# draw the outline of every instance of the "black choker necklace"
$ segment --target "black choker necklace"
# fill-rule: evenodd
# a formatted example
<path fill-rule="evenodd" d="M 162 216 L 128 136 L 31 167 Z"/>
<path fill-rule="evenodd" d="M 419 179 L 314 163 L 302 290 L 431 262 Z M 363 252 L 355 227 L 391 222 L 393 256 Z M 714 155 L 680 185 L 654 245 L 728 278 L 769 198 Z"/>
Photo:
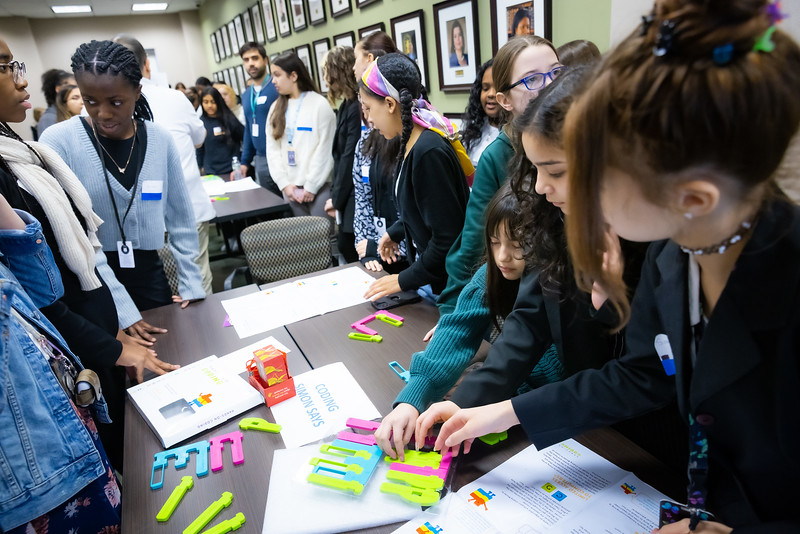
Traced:
<path fill-rule="evenodd" d="M 680 247 L 683 252 L 688 254 L 695 255 L 723 254 L 730 246 L 739 242 L 748 235 L 752 228 L 754 223 L 753 221 L 744 221 L 734 234 L 721 242 L 717 244 L 706 247 L 698 248 L 690 248 L 682 246 Z"/>

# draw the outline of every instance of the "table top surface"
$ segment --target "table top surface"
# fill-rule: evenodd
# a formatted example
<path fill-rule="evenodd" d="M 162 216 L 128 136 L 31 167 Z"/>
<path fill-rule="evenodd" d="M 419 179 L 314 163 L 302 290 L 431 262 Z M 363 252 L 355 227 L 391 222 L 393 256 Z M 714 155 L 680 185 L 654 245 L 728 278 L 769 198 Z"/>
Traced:
<path fill-rule="evenodd" d="M 281 197 L 262 187 L 246 191 L 234 192 L 225 194 L 226 200 L 217 199 L 212 203 L 217 216 L 210 222 L 219 223 L 249 217 L 284 211 L 288 208 L 287 202 Z"/>
<path fill-rule="evenodd" d="M 166 306 L 142 314 L 149 323 L 170 329 L 156 344 L 159 357 L 170 362 L 186 364 L 211 354 L 223 355 L 271 335 L 292 349 L 288 356 L 290 372 L 294 375 L 331 363 L 342 361 L 381 413 L 387 415 L 404 383 L 387 365 L 394 360 L 408 370 L 412 354 L 424 349 L 423 335 L 439 320 L 436 307 L 423 301 L 391 310 L 405 319 L 403 327 L 395 327 L 382 322 L 369 325 L 384 337 L 381 343 L 354 341 L 347 337 L 350 324 L 376 311 L 368 302 L 301 321 L 244 339 L 239 339 L 233 328 L 222 328 L 225 313 L 220 301 L 258 291 L 257 286 L 251 285 L 212 296 L 181 311 L 178 306 Z M 168 522 L 156 523 L 155 516 L 183 475 L 194 475 L 194 459 L 190 459 L 187 469 L 176 470 L 171 462 L 164 474 L 164 486 L 156 491 L 148 487 L 154 453 L 165 450 L 129 400 L 126 405 L 124 478 L 123 483 L 123 532 L 176 532 L 185 527 L 225 490 L 234 493 L 234 503 L 219 514 L 212 524 L 231 518 L 239 511 L 246 515 L 246 523 L 236 532 L 261 533 L 274 451 L 285 446 L 278 435 L 259 432 L 245 432 L 246 462 L 234 467 L 225 452 L 223 470 L 201 478 L 195 477 L 195 484 Z M 646 482 L 667 493 L 675 486 L 668 469 L 656 459 L 612 429 L 601 429 L 575 438 L 620 467 L 633 472 Z M 516 427 L 509 430 L 509 439 L 492 447 L 476 441 L 472 452 L 458 461 L 451 489 L 457 490 L 495 467 L 529 445 L 521 429 Z M 261 405 L 209 431 L 189 439 L 189 443 L 235 430 L 242 417 L 259 417 L 275 422 L 269 410 Z M 357 531 L 376 533 L 393 532 L 399 523 Z"/>

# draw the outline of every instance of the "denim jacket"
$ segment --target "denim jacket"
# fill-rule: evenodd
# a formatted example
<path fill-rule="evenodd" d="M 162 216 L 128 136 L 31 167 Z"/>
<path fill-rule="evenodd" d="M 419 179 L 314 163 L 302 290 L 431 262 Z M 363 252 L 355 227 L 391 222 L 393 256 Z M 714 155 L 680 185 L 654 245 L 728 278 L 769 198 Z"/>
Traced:
<path fill-rule="evenodd" d="M 26 230 L 0 230 L 0 366 L 0 490 L 0 530 L 9 530 L 27 522 L 58 506 L 104 472 L 102 461 L 89 433 L 79 418 L 38 347 L 33 343 L 20 323 L 11 316 L 11 308 L 43 332 L 81 369 L 80 360 L 69 351 L 63 339 L 37 308 L 53 302 L 63 291 L 60 275 L 44 239 L 39 223 L 28 214 L 17 211 L 27 225 Z M 109 422 L 106 404 L 101 399 L 92 406 L 99 420 Z M 19 280 L 8 268 L 18 273 Z"/>

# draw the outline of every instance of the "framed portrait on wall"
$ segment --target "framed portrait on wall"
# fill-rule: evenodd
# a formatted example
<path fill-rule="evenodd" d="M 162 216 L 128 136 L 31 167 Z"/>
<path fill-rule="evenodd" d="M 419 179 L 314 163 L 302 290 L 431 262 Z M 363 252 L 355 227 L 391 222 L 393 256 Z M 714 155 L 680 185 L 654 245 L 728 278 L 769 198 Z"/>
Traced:
<path fill-rule="evenodd" d="M 334 46 L 338 46 L 349 47 L 354 48 L 355 44 L 355 36 L 354 32 L 351 31 L 338 34 L 333 37 L 333 42 Z"/>
<path fill-rule="evenodd" d="M 234 19 L 234 26 L 236 33 L 238 47 L 236 48 L 237 52 L 246 42 L 246 38 L 244 30 L 244 25 L 243 20 L 241 15 L 237 15 Z"/>
<path fill-rule="evenodd" d="M 491 0 L 492 49 L 494 55 L 510 39 L 515 36 L 528 34 L 540 36 L 552 40 L 552 0 Z"/>
<path fill-rule="evenodd" d="M 275 0 L 275 12 L 278 30 L 281 37 L 285 37 L 291 34 L 290 22 L 289 21 L 290 13 L 288 7 L 288 0 Z"/>
<path fill-rule="evenodd" d="M 307 12 L 309 23 L 312 25 L 316 25 L 324 23 L 326 21 L 326 17 L 323 0 L 307 0 Z"/>
<path fill-rule="evenodd" d="M 230 39 L 231 52 L 231 56 L 236 54 L 240 48 L 236 31 L 235 22 L 232 20 L 226 24 L 227 31 Z"/>
<path fill-rule="evenodd" d="M 311 52 L 310 47 L 307 43 L 296 47 L 295 52 L 300 60 L 306 67 L 311 78 L 315 80 L 315 72 L 313 68 L 313 63 L 311 57 Z"/>
<path fill-rule="evenodd" d="M 330 4 L 330 10 L 331 16 L 335 18 L 346 14 L 351 12 L 351 0 L 329 0 Z"/>
<path fill-rule="evenodd" d="M 231 86 L 234 90 L 238 96 L 241 92 L 235 67 L 230 67 L 227 69 L 229 77 L 231 81 Z"/>
<path fill-rule="evenodd" d="M 477 13 L 477 0 L 449 0 L 433 5 L 434 22 L 440 89 L 444 91 L 469 91 L 480 65 L 478 36 Z"/>
<path fill-rule="evenodd" d="M 449 113 L 445 112 L 444 115 L 447 118 L 457 127 L 458 131 L 462 131 L 463 119 L 464 114 L 460 112 L 456 113 Z"/>
<path fill-rule="evenodd" d="M 275 52 L 277 53 L 270 54 L 269 57 L 269 62 L 271 65 L 274 61 L 280 54 L 279 52 Z"/>
<path fill-rule="evenodd" d="M 378 31 L 385 31 L 385 25 L 383 22 L 379 22 L 379 23 L 359 29 L 358 32 L 358 36 L 359 40 L 360 40 L 369 35 Z"/>
<path fill-rule="evenodd" d="M 356 0 L 356 3 L 357 7 L 362 8 L 371 4 L 373 4 L 379 1 L 380 0 Z"/>
<path fill-rule="evenodd" d="M 295 32 L 305 29 L 308 25 L 306 18 L 305 8 L 302 0 L 289 0 L 289 4 L 292 17 L 292 23 Z"/>
<path fill-rule="evenodd" d="M 272 42 L 278 38 L 276 25 L 272 7 L 272 0 L 262 0 L 261 2 L 264 19 L 264 29 L 267 41 Z"/>
<path fill-rule="evenodd" d="M 235 67 L 236 74 L 236 78 L 239 85 L 240 91 L 242 93 L 246 90 L 247 86 L 246 82 L 248 78 L 245 74 L 244 69 L 242 64 L 240 64 Z"/>
<path fill-rule="evenodd" d="M 245 41 L 248 42 L 255 41 L 255 35 L 253 27 L 253 23 L 249 8 L 241 14 L 242 22 L 244 30 Z"/>
<path fill-rule="evenodd" d="M 225 68 L 222 72 L 223 78 L 225 84 L 231 87 L 236 91 L 235 84 L 231 79 L 230 70 Z"/>
<path fill-rule="evenodd" d="M 216 35 L 217 34 L 213 33 L 210 35 L 212 51 L 214 56 L 215 62 L 219 63 L 220 61 L 220 56 L 217 41 Z"/>
<path fill-rule="evenodd" d="M 324 64 L 326 55 L 330 49 L 329 39 L 327 37 L 313 42 L 313 47 L 317 70 L 317 77 L 319 81 L 319 90 L 324 94 L 328 92 L 328 88 L 323 71 Z"/>
<path fill-rule="evenodd" d="M 229 37 L 228 31 L 226 26 L 222 26 L 218 31 L 220 35 L 219 41 L 220 39 L 223 43 L 224 53 L 223 59 L 232 56 L 232 50 L 230 42 Z"/>
<path fill-rule="evenodd" d="M 424 30 L 424 14 L 423 10 L 418 10 L 402 16 L 391 19 L 390 24 L 392 32 L 392 37 L 400 51 L 418 64 L 420 69 L 422 80 L 422 85 L 428 88 L 428 72 L 426 56 L 426 42 Z"/>
<path fill-rule="evenodd" d="M 251 19 L 253 24 L 255 41 L 262 44 L 266 42 L 265 39 L 264 28 L 261 13 L 260 5 L 258 2 L 249 8 L 250 14 Z"/>

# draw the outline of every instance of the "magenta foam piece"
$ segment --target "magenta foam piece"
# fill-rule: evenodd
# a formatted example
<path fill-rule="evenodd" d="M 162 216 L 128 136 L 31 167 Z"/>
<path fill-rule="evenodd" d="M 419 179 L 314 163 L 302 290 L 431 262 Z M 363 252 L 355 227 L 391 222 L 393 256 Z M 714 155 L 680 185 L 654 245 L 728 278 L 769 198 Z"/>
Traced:
<path fill-rule="evenodd" d="M 406 464 L 399 462 L 392 462 L 390 466 L 390 470 L 405 472 L 425 476 L 435 476 L 445 481 L 446 481 L 447 474 L 452 461 L 452 455 L 450 451 L 447 451 L 442 457 L 439 468 L 435 469 L 429 466 L 417 466 Z"/>
<path fill-rule="evenodd" d="M 376 335 L 379 333 L 375 330 L 365 326 L 365 324 L 374 320 L 375 320 L 375 313 L 374 313 L 358 321 L 351 324 L 351 328 L 359 332 L 370 335 Z"/>
<path fill-rule="evenodd" d="M 356 418 L 348 418 L 346 422 L 346 426 L 353 429 L 357 429 L 369 431 L 373 431 L 377 430 L 380 426 L 380 422 L 370 421 L 360 419 Z"/>
<path fill-rule="evenodd" d="M 242 443 L 243 435 L 240 429 L 229 433 L 213 437 L 209 440 L 210 444 L 210 465 L 213 472 L 217 472 L 223 468 L 222 454 L 225 442 L 231 442 L 231 452 L 234 465 L 238 465 L 244 462 L 243 450 Z"/>
<path fill-rule="evenodd" d="M 337 434 L 337 438 L 342 440 L 360 444 L 368 446 L 373 446 L 378 444 L 374 435 L 357 434 L 357 433 L 346 431 L 341 431 Z"/>

